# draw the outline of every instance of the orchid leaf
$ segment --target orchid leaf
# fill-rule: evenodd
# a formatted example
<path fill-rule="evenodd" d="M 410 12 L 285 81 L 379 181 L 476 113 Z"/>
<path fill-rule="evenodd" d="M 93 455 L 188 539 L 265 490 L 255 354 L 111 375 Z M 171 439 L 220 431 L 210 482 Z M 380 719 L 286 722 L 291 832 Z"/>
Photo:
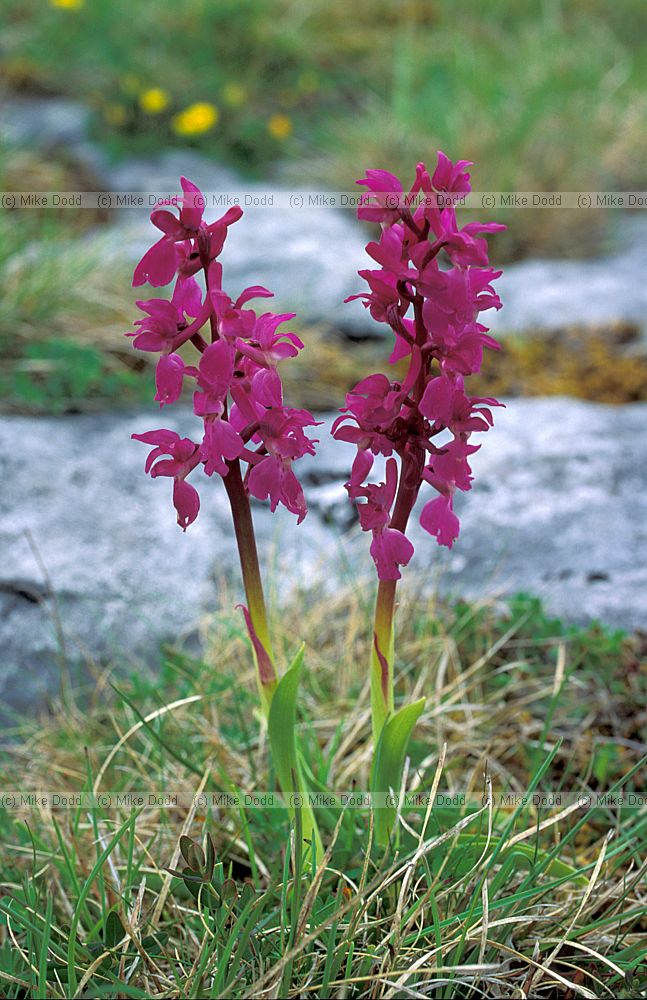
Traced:
<path fill-rule="evenodd" d="M 302 645 L 285 675 L 280 680 L 273 696 L 269 712 L 268 729 L 273 761 L 281 789 L 286 798 L 289 814 L 294 820 L 296 807 L 300 809 L 303 838 L 304 842 L 315 840 L 317 857 L 322 854 L 320 839 L 312 809 L 307 799 L 307 792 L 297 750 L 296 731 L 296 709 L 299 685 L 304 656 L 304 645 Z"/>
<path fill-rule="evenodd" d="M 374 806 L 375 838 L 378 845 L 383 848 L 388 845 L 396 814 L 397 797 L 399 793 L 407 747 L 415 725 L 425 706 L 425 699 L 423 698 L 414 703 L 404 706 L 387 719 L 382 729 L 375 753 L 372 771 L 372 794 L 379 798 L 387 796 L 391 799 L 385 804 L 380 803 Z"/>

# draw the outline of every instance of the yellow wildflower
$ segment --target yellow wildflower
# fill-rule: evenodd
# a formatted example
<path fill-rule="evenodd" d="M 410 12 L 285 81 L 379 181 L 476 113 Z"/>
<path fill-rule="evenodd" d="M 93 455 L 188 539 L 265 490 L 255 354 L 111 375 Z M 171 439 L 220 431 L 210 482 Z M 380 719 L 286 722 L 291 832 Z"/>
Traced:
<path fill-rule="evenodd" d="M 267 130 L 272 137 L 280 141 L 287 139 L 292 134 L 293 130 L 292 122 L 288 116 L 279 113 L 271 116 L 267 123 Z"/>
<path fill-rule="evenodd" d="M 83 7 L 85 0 L 49 0 L 51 6 L 58 9 L 77 10 Z"/>
<path fill-rule="evenodd" d="M 241 84 L 234 82 L 230 82 L 225 85 L 222 92 L 223 99 L 226 104 L 234 108 L 242 106 L 247 101 L 247 89 Z"/>
<path fill-rule="evenodd" d="M 207 131 L 216 125 L 220 117 L 218 108 L 207 102 L 196 102 L 174 116 L 172 120 L 172 127 L 177 134 L 185 136 L 197 135 Z"/>
<path fill-rule="evenodd" d="M 153 87 L 142 92 L 139 97 L 139 105 L 144 112 L 151 114 L 157 114 L 165 110 L 169 104 L 169 95 L 164 89 L 157 87 Z"/>

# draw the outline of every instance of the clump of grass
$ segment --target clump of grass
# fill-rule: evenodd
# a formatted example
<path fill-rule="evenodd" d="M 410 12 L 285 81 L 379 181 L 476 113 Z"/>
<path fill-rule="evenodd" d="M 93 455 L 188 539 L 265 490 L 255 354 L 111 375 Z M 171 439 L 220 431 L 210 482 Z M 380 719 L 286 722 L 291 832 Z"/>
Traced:
<path fill-rule="evenodd" d="M 147 399 L 150 391 L 149 380 L 141 375 L 147 368 L 120 339 L 130 324 L 126 317 L 125 302 L 108 287 L 100 256 L 81 246 L 63 244 L 58 235 L 41 233 L 37 245 L 12 254 L 0 267 L 5 294 L 3 315 L 0 324 L 0 407 L 3 412 L 38 414 L 72 413 L 114 407 Z M 105 337 L 108 331 L 113 339 L 112 343 Z"/>
<path fill-rule="evenodd" d="M 125 270 L 122 282 L 114 284 L 114 272 L 106 267 L 102 233 L 78 234 L 93 219 L 90 211 L 85 223 L 78 222 L 84 211 L 43 214 L 26 210 L 0 212 L 0 282 L 4 293 L 0 318 L 0 395 L 3 411 L 35 413 L 61 413 L 144 399 L 149 391 L 149 381 L 140 374 L 146 366 L 135 357 L 123 334 L 131 324 L 134 295 L 115 292 L 115 288 L 129 288 Z M 0 161 L 0 179 L 8 180 L 21 162 L 21 154 L 13 154 Z"/>
<path fill-rule="evenodd" d="M 241 622 L 225 610 L 202 624 L 206 650 L 201 660 L 168 648 L 159 674 L 139 672 L 108 687 L 111 675 L 101 671 L 82 698 L 68 694 L 47 719 L 21 723 L 3 749 L 2 782 L 5 788 L 48 788 L 97 792 L 93 807 L 53 811 L 38 804 L 0 812 L 3 896 L 0 902 L 0 977 L 6 997 L 380 996 L 638 996 L 647 978 L 642 943 L 647 920 L 645 879 L 646 810 L 604 806 L 583 810 L 566 797 L 640 788 L 644 762 L 645 640 L 596 627 L 569 627 L 546 616 L 539 602 L 522 594 L 506 606 L 407 598 L 400 610 L 400 696 L 428 695 L 412 748 L 407 787 L 422 793 L 466 794 L 465 804 L 402 809 L 396 851 L 381 858 L 371 846 L 371 820 L 366 810 L 321 808 L 319 818 L 327 853 L 316 873 L 299 854 L 300 836 L 289 834 L 287 814 L 253 802 L 232 808 L 159 808 L 146 798 L 168 790 L 262 792 L 274 786 Z M 368 595 L 358 588 L 325 601 L 304 592 L 277 617 L 284 659 L 294 650 L 294 635 L 308 635 L 307 674 L 300 733 L 314 788 L 341 791 L 368 787 L 370 704 L 362 666 L 367 657 Z M 207 830 L 215 845 L 212 895 L 168 873 L 180 863 L 180 836 L 199 842 Z M 543 807 L 520 794 L 562 792 L 566 804 Z M 143 808 L 115 805 L 116 792 L 144 794 Z M 499 804 L 505 791 L 520 793 L 514 807 Z"/>

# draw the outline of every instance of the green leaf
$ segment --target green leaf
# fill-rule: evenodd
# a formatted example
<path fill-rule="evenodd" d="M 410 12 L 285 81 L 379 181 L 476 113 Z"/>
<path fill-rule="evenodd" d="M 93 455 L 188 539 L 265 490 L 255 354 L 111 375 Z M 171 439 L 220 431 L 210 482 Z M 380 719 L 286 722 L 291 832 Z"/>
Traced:
<path fill-rule="evenodd" d="M 210 881 L 213 877 L 215 865 L 215 847 L 210 833 L 207 833 L 206 838 L 207 850 L 204 869 L 205 873 L 205 877 Z"/>
<path fill-rule="evenodd" d="M 205 856 L 200 845 L 195 842 L 191 842 L 190 846 L 187 848 L 186 859 L 189 867 L 194 871 L 203 874 L 205 866 Z"/>
<path fill-rule="evenodd" d="M 271 703 L 268 724 L 270 741 L 274 764 L 281 787 L 285 795 L 299 791 L 294 786 L 293 775 L 298 773 L 298 763 L 295 732 L 296 722 L 296 703 L 304 654 L 304 646 L 302 645 L 285 675 L 280 680 Z"/>
<path fill-rule="evenodd" d="M 223 884 L 221 894 L 221 898 L 226 902 L 237 899 L 237 887 L 235 881 L 228 877 Z"/>
<path fill-rule="evenodd" d="M 246 906 L 257 897 L 254 888 L 250 883 L 246 882 L 243 886 L 241 892 L 241 903 L 244 908 Z"/>
<path fill-rule="evenodd" d="M 303 794 L 307 792 L 298 757 L 296 739 L 296 708 L 300 676 L 304 658 L 304 645 L 302 644 L 286 674 L 281 678 L 273 696 L 269 711 L 268 730 L 274 765 L 282 791 L 288 800 L 288 808 L 291 818 L 295 818 L 295 805 L 290 800 L 292 796 L 301 796 L 299 808 L 301 812 L 303 841 L 315 840 L 317 857 L 322 853 L 319 835 L 311 806 Z"/>
<path fill-rule="evenodd" d="M 192 868 L 191 859 L 189 853 L 193 847 L 193 843 L 192 839 L 185 835 L 181 835 L 179 843 L 182 856 L 188 865 Z"/>
<path fill-rule="evenodd" d="M 120 917 L 116 911 L 112 910 L 108 913 L 105 923 L 103 936 L 105 947 L 111 949 L 115 948 L 124 935 L 124 929 Z"/>
<path fill-rule="evenodd" d="M 371 781 L 373 795 L 389 795 L 392 791 L 396 797 L 399 793 L 406 751 L 413 729 L 425 706 L 425 699 L 423 698 L 411 704 L 404 706 L 387 719 L 382 729 L 374 757 Z M 381 805 L 374 808 L 375 836 L 377 845 L 384 848 L 388 845 L 396 813 L 396 803 L 392 805 Z"/>

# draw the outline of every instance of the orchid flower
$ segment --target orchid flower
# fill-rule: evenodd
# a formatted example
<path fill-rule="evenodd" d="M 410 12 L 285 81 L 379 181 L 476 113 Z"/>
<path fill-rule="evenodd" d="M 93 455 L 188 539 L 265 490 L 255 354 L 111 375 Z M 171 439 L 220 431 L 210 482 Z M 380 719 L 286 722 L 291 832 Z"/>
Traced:
<path fill-rule="evenodd" d="M 369 242 L 365 250 L 380 269 L 360 270 L 369 290 L 347 300 L 360 298 L 375 320 L 388 324 L 396 339 L 390 362 L 408 359 L 408 371 L 402 382 L 378 373 L 364 378 L 347 395 L 346 402 L 332 429 L 334 438 L 355 444 L 358 451 L 346 489 L 358 508 L 361 529 L 372 532 L 370 551 L 379 577 L 371 667 L 373 732 L 376 744 L 386 722 L 394 713 L 393 684 L 394 615 L 397 580 L 413 555 L 413 546 L 405 533 L 422 485 L 429 485 L 438 495 L 424 504 L 419 523 L 439 544 L 452 548 L 461 528 L 453 504 L 456 491 L 470 491 L 473 478 L 468 458 L 480 447 L 468 442 L 472 434 L 486 432 L 493 424 L 491 408 L 501 405 L 493 398 L 470 397 L 465 390 L 465 377 L 480 370 L 484 349 L 498 349 L 498 345 L 478 319 L 479 313 L 502 306 L 492 284 L 501 274 L 489 266 L 485 235 L 505 227 L 492 223 L 469 223 L 460 229 L 451 196 L 471 191 L 467 160 L 454 163 L 441 151 L 432 177 L 421 162 L 408 195 L 397 177 L 385 171 L 369 170 L 358 183 L 368 189 L 359 202 L 358 218 L 381 225 L 380 240 Z M 368 483 L 375 454 L 387 457 L 385 483 Z"/>
<path fill-rule="evenodd" d="M 230 226 L 239 220 L 243 212 L 237 205 L 213 223 L 203 221 L 205 200 L 198 187 L 184 177 L 176 214 L 161 203 L 154 208 L 150 219 L 162 235 L 137 264 L 132 284 L 166 285 L 176 279 L 171 297 L 138 301 L 144 317 L 136 321 L 132 336 L 135 349 L 161 354 L 156 369 L 156 399 L 162 407 L 179 400 L 187 380 L 194 384 L 193 409 L 203 428 L 195 441 L 163 429 L 132 436 L 154 447 L 145 466 L 150 475 L 173 478 L 173 498 L 179 524 L 185 531 L 199 514 L 200 502 L 196 486 L 186 478 L 201 467 L 206 476 L 221 476 L 230 500 L 247 598 L 245 616 L 257 662 L 261 701 L 267 713 L 279 678 L 271 646 L 250 508 L 250 496 L 269 501 L 272 511 L 281 503 L 302 522 L 307 512 L 306 500 L 292 465 L 305 454 L 314 454 L 315 442 L 305 431 L 317 423 L 310 412 L 284 406 L 278 365 L 297 355 L 304 345 L 296 334 L 279 330 L 294 314 L 256 313 L 248 304 L 254 299 L 271 297 L 272 293 L 260 285 L 247 287 L 234 302 L 222 289 L 222 266 L 219 260 Z M 179 351 L 189 340 L 198 352 L 197 365 L 186 364 Z M 202 271 L 205 289 L 202 293 L 195 276 Z M 208 325 L 208 340 L 200 332 Z"/>

